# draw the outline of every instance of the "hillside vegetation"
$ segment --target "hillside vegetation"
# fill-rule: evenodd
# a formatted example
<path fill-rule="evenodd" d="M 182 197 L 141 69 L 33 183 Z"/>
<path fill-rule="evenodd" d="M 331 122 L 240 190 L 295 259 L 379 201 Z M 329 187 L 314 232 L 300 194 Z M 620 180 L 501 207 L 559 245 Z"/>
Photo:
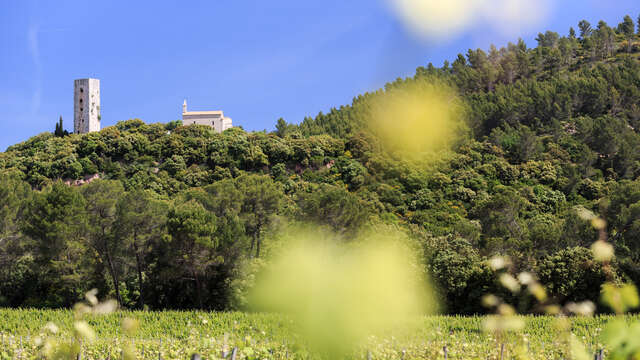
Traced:
<path fill-rule="evenodd" d="M 536 47 L 530 48 L 521 40 L 502 48 L 472 50 L 439 68 L 430 65 L 418 68 L 414 77 L 387 83 L 385 89 L 355 97 L 353 103 L 292 125 L 280 119 L 274 132 L 247 132 L 237 127 L 218 134 L 203 126 L 183 126 L 178 122 L 155 125 L 132 119 L 87 135 L 43 133 L 0 153 L 0 306 L 64 307 L 73 304 L 93 287 L 130 308 L 231 309 L 243 305 L 243 292 L 279 229 L 293 222 L 314 222 L 341 234 L 345 242 L 366 226 L 394 226 L 403 229 L 420 245 L 425 267 L 437 285 L 448 313 L 483 313 L 479 298 L 490 291 L 518 301 L 522 311 L 533 310 L 526 295 L 504 294 L 486 260 L 497 254 L 511 256 L 515 270 L 535 272 L 556 302 L 598 300 L 600 285 L 608 278 L 640 282 L 640 34 L 628 16 L 615 29 L 601 21 L 595 27 L 584 21 L 566 37 L 550 31 L 539 34 Z M 373 104 L 393 90 L 438 81 L 455 88 L 466 105 L 466 131 L 451 149 L 443 149 L 428 162 L 384 150 L 369 124 Z M 606 230 L 615 248 L 616 260 L 607 269 L 593 259 L 589 248 L 599 235 L 589 222 L 580 217 L 587 209 L 606 220 Z"/>

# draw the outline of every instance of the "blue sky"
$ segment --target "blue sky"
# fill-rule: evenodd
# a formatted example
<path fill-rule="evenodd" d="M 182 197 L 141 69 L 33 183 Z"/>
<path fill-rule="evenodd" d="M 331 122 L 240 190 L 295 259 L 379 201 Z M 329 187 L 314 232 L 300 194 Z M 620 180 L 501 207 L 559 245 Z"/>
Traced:
<path fill-rule="evenodd" d="M 147 122 L 166 122 L 180 118 L 183 99 L 187 98 L 190 110 L 221 109 L 247 130 L 272 130 L 278 117 L 295 122 L 350 102 L 358 94 L 376 89 L 395 78 L 413 75 L 416 67 L 432 62 L 438 66 L 469 48 L 486 48 L 492 43 L 500 46 L 521 37 L 532 47 L 537 32 L 550 29 L 564 34 L 582 18 L 595 23 L 602 18 L 614 27 L 628 12 L 635 20 L 640 12 L 638 0 L 571 0 L 553 1 L 544 18 L 528 28 L 515 28 L 505 32 L 480 21 L 441 41 L 417 37 L 384 0 L 305 0 L 109 1 L 22 1 L 0 0 L 0 150 L 44 131 L 52 131 L 59 116 L 63 116 L 66 128 L 71 131 L 73 124 L 73 79 L 95 77 L 101 79 L 102 127 L 131 118 L 139 118 Z"/>

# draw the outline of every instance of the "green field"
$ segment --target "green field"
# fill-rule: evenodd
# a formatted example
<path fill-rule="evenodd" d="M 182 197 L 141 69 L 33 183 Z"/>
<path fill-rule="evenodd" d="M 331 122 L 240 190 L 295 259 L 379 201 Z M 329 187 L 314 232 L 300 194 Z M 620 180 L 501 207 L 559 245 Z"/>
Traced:
<path fill-rule="evenodd" d="M 124 311 L 105 315 L 93 315 L 86 320 L 96 332 L 95 341 L 82 343 L 83 359 L 121 358 L 121 351 L 126 344 L 133 345 L 137 359 L 158 359 L 159 354 L 164 359 L 187 359 L 195 351 L 207 359 L 219 359 L 224 351 L 230 353 L 233 348 L 237 348 L 236 359 L 303 359 L 312 358 L 301 340 L 295 334 L 293 323 L 280 316 L 268 314 L 189 312 L 133 312 Z M 582 342 L 590 354 L 604 347 L 598 335 L 612 317 L 596 317 L 572 318 L 569 331 L 558 330 L 555 317 L 537 316 L 522 317 L 526 325 L 522 331 L 501 336 L 483 331 L 484 317 L 462 317 L 430 316 L 419 320 L 419 329 L 402 333 L 398 332 L 382 337 L 370 337 L 368 342 L 351 356 L 356 359 L 366 359 L 368 351 L 373 359 L 426 359 L 444 358 L 444 348 L 446 344 L 448 359 L 500 359 L 500 345 L 504 344 L 503 359 L 526 357 L 532 359 L 554 359 L 567 358 L 566 338 L 569 332 Z M 7 310 L 0 310 L 0 330 L 2 344 L 1 359 L 25 359 L 38 358 L 37 338 L 42 337 L 43 329 L 48 322 L 53 322 L 60 328 L 55 338 L 61 341 L 70 341 L 73 337 L 74 313 L 68 310 Z M 123 334 L 121 324 L 125 317 L 139 320 L 139 328 L 133 337 Z M 639 316 L 626 316 L 628 322 L 640 320 Z"/>

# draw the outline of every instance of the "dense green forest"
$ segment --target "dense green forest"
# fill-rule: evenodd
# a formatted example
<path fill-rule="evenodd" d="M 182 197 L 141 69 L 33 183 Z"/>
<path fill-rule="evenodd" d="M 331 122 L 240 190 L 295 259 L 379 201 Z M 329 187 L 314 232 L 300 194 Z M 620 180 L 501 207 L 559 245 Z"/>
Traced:
<path fill-rule="evenodd" d="M 91 287 L 131 308 L 232 309 L 242 305 L 242 291 L 278 230 L 290 223 L 315 223 L 337 232 L 346 241 L 363 228 L 382 224 L 403 229 L 422 247 L 424 266 L 433 278 L 448 313 L 482 313 L 480 297 L 488 292 L 504 294 L 486 260 L 497 254 L 510 256 L 514 269 L 534 271 L 556 301 L 598 300 L 600 285 L 609 277 L 640 283 L 640 29 L 629 15 L 615 28 L 601 21 L 596 26 L 583 21 L 565 37 L 550 31 L 539 34 L 536 47 L 530 48 L 521 40 L 501 48 L 471 50 L 440 67 L 420 67 L 412 78 L 398 79 L 380 90 L 355 97 L 352 103 L 294 124 L 279 119 L 274 132 L 248 132 L 236 127 L 217 135 L 209 127 L 124 121 L 95 133 L 68 135 L 56 124 L 56 133 L 43 133 L 0 153 L 0 307 L 70 307 Z M 436 80 L 455 88 L 466 105 L 466 131 L 451 149 L 442 149 L 437 161 L 421 162 L 397 152 L 385 151 L 368 125 L 374 102 L 395 90 Z M 609 269 L 593 261 L 589 247 L 599 235 L 589 223 L 577 215 L 587 209 L 603 218 L 617 257 Z M 529 299 L 522 295 L 520 310 L 530 311 Z"/>

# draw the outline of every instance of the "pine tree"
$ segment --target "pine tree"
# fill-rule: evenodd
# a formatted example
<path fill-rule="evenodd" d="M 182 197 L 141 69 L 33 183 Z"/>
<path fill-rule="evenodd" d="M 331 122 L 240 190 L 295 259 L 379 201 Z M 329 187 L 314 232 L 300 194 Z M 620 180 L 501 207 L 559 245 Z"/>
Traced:
<path fill-rule="evenodd" d="M 624 35 L 626 40 L 627 40 L 627 52 L 630 53 L 631 51 L 632 40 L 634 36 L 634 24 L 632 18 L 628 15 L 627 14 L 624 18 L 623 22 L 618 25 L 618 31 Z"/>
<path fill-rule="evenodd" d="M 601 20 L 598 24 L 597 29 L 593 32 L 593 36 L 595 39 L 596 52 L 603 60 L 610 56 L 614 54 L 616 44 L 615 39 L 615 33 L 613 29 L 608 26 L 606 22 Z"/>
<path fill-rule="evenodd" d="M 276 135 L 282 138 L 284 138 L 286 136 L 288 128 L 289 127 L 287 123 L 283 118 L 279 118 L 277 121 L 276 128 Z"/>
<path fill-rule="evenodd" d="M 639 14 L 637 21 L 637 32 L 639 36 L 640 34 L 640 16 Z"/>
<path fill-rule="evenodd" d="M 576 33 L 573 27 L 570 27 L 569 33 L 569 37 L 572 39 L 575 39 L 576 37 Z"/>
<path fill-rule="evenodd" d="M 591 25 L 588 21 L 584 20 L 581 20 L 578 25 L 580 32 L 580 36 L 583 40 L 591 35 L 592 31 Z"/>

